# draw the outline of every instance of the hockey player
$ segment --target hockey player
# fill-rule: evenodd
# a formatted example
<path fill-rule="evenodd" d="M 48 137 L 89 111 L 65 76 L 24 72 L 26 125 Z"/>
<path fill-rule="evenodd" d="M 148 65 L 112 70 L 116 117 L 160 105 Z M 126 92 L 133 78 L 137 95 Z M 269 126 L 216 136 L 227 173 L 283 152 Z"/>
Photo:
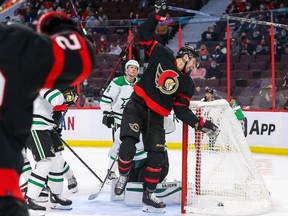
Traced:
<path fill-rule="evenodd" d="M 50 200 L 53 205 L 52 208 L 59 209 L 71 209 L 72 201 L 66 199 L 61 196 L 63 188 L 63 168 L 65 164 L 65 161 L 61 152 L 64 148 L 58 132 L 54 129 L 58 127 L 59 121 L 62 119 L 61 112 L 65 110 L 68 105 L 75 104 L 78 96 L 76 92 L 70 91 L 63 95 L 59 90 L 55 89 L 51 90 L 44 89 L 40 91 L 39 95 L 35 100 L 33 106 L 33 118 L 31 131 L 27 141 L 27 145 L 31 151 L 36 162 L 36 165 L 29 178 L 26 195 L 28 208 L 30 212 L 36 212 L 41 215 L 45 213 L 46 208 L 37 204 L 35 201 L 39 196 L 46 184 L 49 185 L 50 191 L 51 191 Z M 75 180 L 74 176 L 70 177 Z"/>
<path fill-rule="evenodd" d="M 125 65 L 125 75 L 118 77 L 114 78 L 104 92 L 102 97 L 100 101 L 100 107 L 103 112 L 103 118 L 102 123 L 109 128 L 112 128 L 113 134 L 113 141 L 114 139 L 114 135 L 115 131 L 119 128 L 121 123 L 123 110 L 131 95 L 133 91 L 134 84 L 140 79 L 137 78 L 139 70 L 139 63 L 135 60 L 129 60 Z M 108 177 L 109 180 L 116 179 L 117 177 L 115 170 L 117 167 L 115 162 Z M 108 167 L 108 171 L 116 157 L 110 156 L 109 164 Z M 113 149 L 110 150 L 113 151 Z"/>
<path fill-rule="evenodd" d="M 181 48 L 175 58 L 172 51 L 159 43 L 153 38 L 155 29 L 159 21 L 165 20 L 165 15 L 168 9 L 168 3 L 164 0 L 155 1 L 155 7 L 156 11 L 151 13 L 147 20 L 139 28 L 141 44 L 147 48 L 147 53 L 150 59 L 148 66 L 140 81 L 135 84 L 134 91 L 124 109 L 121 125 L 120 138 L 122 141 L 119 152 L 118 167 L 120 175 L 115 188 L 115 194 L 119 195 L 123 193 L 128 180 L 129 171 L 131 169 L 136 148 L 135 145 L 139 140 L 140 132 L 143 136 L 144 146 L 147 153 L 147 163 L 142 201 L 144 205 L 143 211 L 148 212 L 165 212 L 165 204 L 155 197 L 154 193 L 161 174 L 161 167 L 164 158 L 163 154 L 165 149 L 165 132 L 163 126 L 164 116 L 168 116 L 173 107 L 177 118 L 188 124 L 192 127 L 202 131 L 209 136 L 218 136 L 218 128 L 212 122 L 196 116 L 189 108 L 190 98 L 194 95 L 195 84 L 188 74 L 192 69 L 197 66 L 196 52 L 193 47 L 187 46 Z"/>
<path fill-rule="evenodd" d="M 205 90 L 204 98 L 201 99 L 201 101 L 208 102 L 210 102 L 214 100 L 214 90 L 212 88 L 208 87 L 206 87 Z"/>
<path fill-rule="evenodd" d="M 49 12 L 42 15 L 39 19 L 36 25 L 38 33 L 34 31 L 30 28 L 20 24 L 14 24 L 8 25 L 0 24 L 0 40 L 4 41 L 0 46 L 1 57 L 0 62 L 0 142 L 1 149 L 0 154 L 0 209 L 1 215 L 28 216 L 26 204 L 19 187 L 19 177 L 23 164 L 23 158 L 21 152 L 23 148 L 32 123 L 33 101 L 37 96 L 40 88 L 57 88 L 62 90 L 73 84 L 77 84 L 85 79 L 95 67 L 95 54 L 93 49 L 73 21 L 64 14 L 59 12 Z"/>

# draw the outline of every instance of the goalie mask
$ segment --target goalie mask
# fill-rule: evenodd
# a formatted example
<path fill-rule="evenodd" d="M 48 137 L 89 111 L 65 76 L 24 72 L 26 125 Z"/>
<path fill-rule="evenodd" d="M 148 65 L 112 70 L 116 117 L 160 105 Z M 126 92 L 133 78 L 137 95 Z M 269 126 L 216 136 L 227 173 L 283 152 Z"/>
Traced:
<path fill-rule="evenodd" d="M 48 12 L 41 15 L 39 17 L 35 23 L 33 24 L 37 25 L 35 27 L 37 32 L 40 33 L 45 34 L 52 35 L 59 32 L 67 30 L 73 30 L 78 32 L 81 33 L 81 32 L 77 27 L 75 22 L 70 19 L 67 15 L 61 12 L 53 11 L 52 12 Z"/>

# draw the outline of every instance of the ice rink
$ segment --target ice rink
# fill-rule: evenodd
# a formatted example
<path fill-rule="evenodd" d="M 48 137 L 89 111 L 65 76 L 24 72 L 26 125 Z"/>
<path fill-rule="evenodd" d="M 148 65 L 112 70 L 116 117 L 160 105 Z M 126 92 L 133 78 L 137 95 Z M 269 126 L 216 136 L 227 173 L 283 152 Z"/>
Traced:
<path fill-rule="evenodd" d="M 64 156 L 66 160 L 70 165 L 73 170 L 78 182 L 79 193 L 73 194 L 67 190 L 67 182 L 65 179 L 64 191 L 63 195 L 73 201 L 73 209 L 69 211 L 50 210 L 49 203 L 44 204 L 47 208 L 46 216 L 61 216 L 59 215 L 84 216 L 110 215 L 123 216 L 146 215 L 151 216 L 156 214 L 143 213 L 141 207 L 134 207 L 126 206 L 123 201 L 110 201 L 110 185 L 105 185 L 101 193 L 96 200 L 90 201 L 88 199 L 89 194 L 93 193 L 100 183 L 98 179 L 66 148 L 64 152 Z M 288 157 L 284 156 L 278 156 L 262 154 L 253 154 L 254 157 L 266 184 L 269 191 L 270 191 L 273 203 L 273 210 L 264 216 L 288 216 L 288 210 Z M 108 162 L 108 148 L 85 148 L 73 147 L 74 151 L 88 164 L 99 177 L 103 180 L 107 172 Z M 170 171 L 168 175 L 167 181 L 181 180 L 181 150 L 169 150 L 170 167 Z M 172 206 L 167 206 L 165 215 L 181 216 L 179 204 Z"/>

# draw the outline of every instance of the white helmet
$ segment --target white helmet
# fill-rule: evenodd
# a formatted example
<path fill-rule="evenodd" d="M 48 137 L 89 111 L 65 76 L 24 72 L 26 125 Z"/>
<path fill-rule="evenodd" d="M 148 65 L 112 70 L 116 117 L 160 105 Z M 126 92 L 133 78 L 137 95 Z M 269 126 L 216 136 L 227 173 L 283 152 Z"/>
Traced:
<path fill-rule="evenodd" d="M 138 70 L 136 71 L 139 72 L 139 67 L 140 67 L 138 62 L 135 60 L 129 60 L 125 65 L 125 70 L 127 70 L 128 66 L 132 65 L 133 66 L 137 67 Z"/>

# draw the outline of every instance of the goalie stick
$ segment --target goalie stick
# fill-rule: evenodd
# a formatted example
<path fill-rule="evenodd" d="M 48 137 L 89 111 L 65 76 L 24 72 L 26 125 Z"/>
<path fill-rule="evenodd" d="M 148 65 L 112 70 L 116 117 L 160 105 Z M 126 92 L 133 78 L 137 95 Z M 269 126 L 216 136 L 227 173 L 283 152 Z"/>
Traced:
<path fill-rule="evenodd" d="M 106 176 L 105 177 L 104 181 L 101 184 L 100 182 L 99 188 L 100 189 L 96 192 L 90 195 L 89 194 L 88 200 L 93 200 L 97 198 L 101 192 L 107 180 L 109 175 L 110 175 L 112 169 L 115 163 L 118 158 L 119 157 L 116 157 L 110 167 L 108 171 Z"/>
<path fill-rule="evenodd" d="M 266 21 L 258 20 L 242 17 L 233 16 L 227 15 L 223 15 L 219 17 L 219 16 L 212 14 L 195 10 L 187 9 L 178 7 L 170 6 L 167 8 L 172 11 L 176 11 L 193 14 L 201 15 L 218 18 L 220 20 L 221 18 L 226 19 L 228 19 L 243 22 L 253 23 L 261 25 L 266 25 L 270 26 L 271 25 L 275 27 L 279 27 L 288 30 L 288 25 L 283 24 L 279 23 L 268 22 Z"/>

